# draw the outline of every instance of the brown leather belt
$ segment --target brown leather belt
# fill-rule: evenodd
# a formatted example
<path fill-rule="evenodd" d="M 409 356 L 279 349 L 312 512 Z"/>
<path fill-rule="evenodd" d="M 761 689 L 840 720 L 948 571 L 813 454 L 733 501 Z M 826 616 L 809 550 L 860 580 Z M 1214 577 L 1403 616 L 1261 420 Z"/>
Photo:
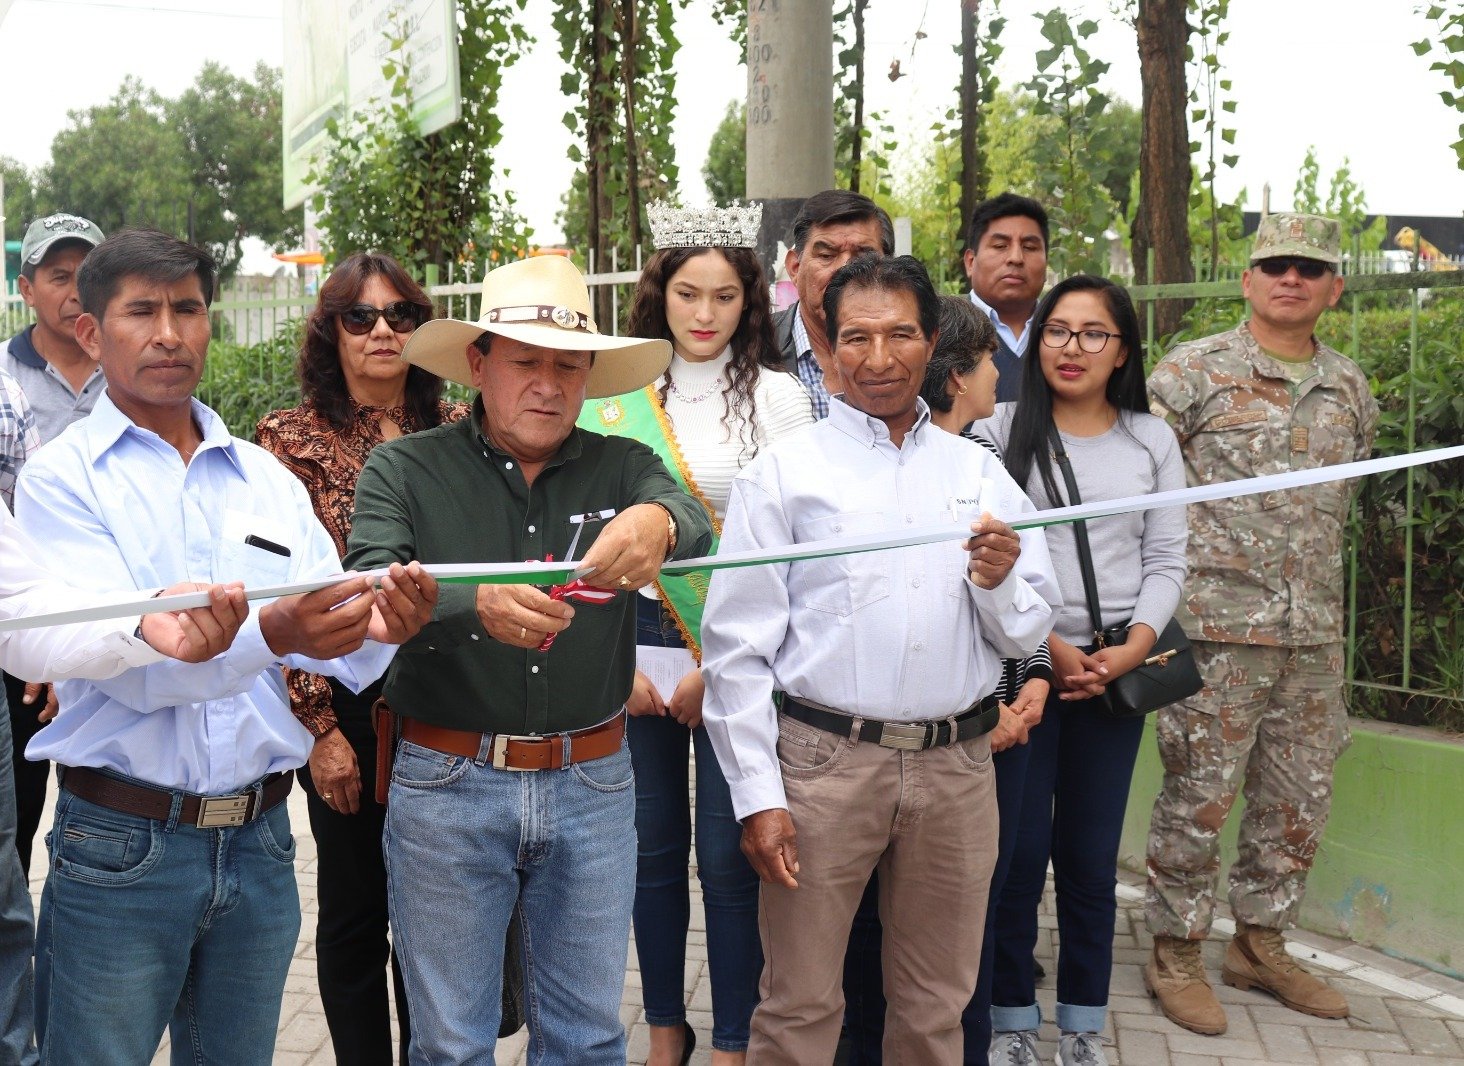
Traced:
<path fill-rule="evenodd" d="M 485 737 L 491 739 L 493 768 L 515 771 L 531 771 L 562 768 L 567 765 L 601 758 L 619 751 L 624 733 L 626 714 L 622 711 L 606 721 L 582 730 L 542 736 L 518 736 L 506 734 L 486 734 L 440 727 L 407 717 L 400 718 L 402 738 L 420 746 L 448 754 L 477 759 Z"/>
<path fill-rule="evenodd" d="M 63 767 L 61 777 L 61 788 L 91 803 L 119 812 L 161 821 L 167 821 L 171 815 L 174 791 L 117 779 L 86 767 Z M 199 828 L 235 827 L 253 821 L 286 799 L 293 785 L 293 770 L 266 776 L 260 789 L 227 796 L 203 796 L 183 792 L 178 820 L 180 824 L 190 823 Z"/>

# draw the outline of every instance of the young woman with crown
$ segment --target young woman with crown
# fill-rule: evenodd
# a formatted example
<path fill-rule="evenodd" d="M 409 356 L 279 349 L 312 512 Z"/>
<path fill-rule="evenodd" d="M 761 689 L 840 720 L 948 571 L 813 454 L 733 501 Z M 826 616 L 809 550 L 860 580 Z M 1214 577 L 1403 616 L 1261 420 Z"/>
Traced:
<path fill-rule="evenodd" d="M 703 687 L 698 665 L 700 620 L 707 574 L 663 578 L 642 593 L 637 637 L 647 668 L 654 657 L 675 664 L 664 650 L 685 648 L 684 673 L 657 682 L 638 669 L 631 699 L 627 732 L 635 769 L 639 855 L 634 927 L 650 1036 L 649 1066 L 689 1062 L 696 1035 L 686 1021 L 684 971 L 689 909 L 688 867 L 691 843 L 689 748 L 695 751 L 696 854 L 706 916 L 707 956 L 712 988 L 712 1062 L 718 1066 L 743 1063 L 762 963 L 757 924 L 758 878 L 740 852 L 740 833 L 727 786 L 701 722 Z M 668 339 L 675 352 L 666 375 L 643 391 L 587 404 L 580 425 L 595 432 L 633 435 L 654 448 L 686 489 L 706 506 L 718 531 L 733 477 L 765 445 L 812 424 L 811 404 L 796 377 L 785 372 L 774 339 L 767 282 L 753 248 L 761 217 L 761 205 L 686 210 L 655 203 L 647 210 L 657 250 L 643 267 L 627 325 L 635 335 Z"/>

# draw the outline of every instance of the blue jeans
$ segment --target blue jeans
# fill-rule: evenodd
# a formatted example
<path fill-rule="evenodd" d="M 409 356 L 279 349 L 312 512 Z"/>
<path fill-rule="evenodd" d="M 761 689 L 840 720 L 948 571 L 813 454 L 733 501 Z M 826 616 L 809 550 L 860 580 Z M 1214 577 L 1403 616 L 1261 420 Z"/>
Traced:
<path fill-rule="evenodd" d="M 999 821 L 998 854 L 990 886 L 980 972 L 975 992 L 962 1017 L 965 1066 L 987 1066 L 991 1029 L 991 1001 L 996 905 L 1011 864 L 1017 835 L 1029 755 L 1029 745 L 1016 745 L 992 756 Z M 844 968 L 845 1026 L 849 1042 L 848 1066 L 875 1066 L 881 1062 L 886 1004 L 882 983 L 881 946 L 882 930 L 878 910 L 878 876 L 872 876 L 853 922 Z"/>
<path fill-rule="evenodd" d="M 669 717 L 630 717 L 626 730 L 635 768 L 638 858 L 634 924 L 647 1023 L 662 1026 L 680 1026 L 685 1019 L 684 971 L 690 902 L 687 873 L 692 837 L 688 798 L 688 745 L 694 746 L 696 758 L 696 855 L 704 903 L 713 1014 L 712 1048 L 739 1052 L 747 1047 L 750 1018 L 758 1000 L 758 983 L 763 961 L 758 929 L 758 878 L 740 850 L 741 828 L 733 812 L 729 789 L 704 728 L 689 730 Z M 637 642 L 643 646 L 684 647 L 673 620 L 658 602 L 639 596 Z"/>
<path fill-rule="evenodd" d="M 173 817 L 164 821 L 120 813 L 78 798 L 62 787 L 47 844 L 52 862 L 42 898 L 36 949 L 38 1041 L 43 1062 L 133 1065 L 150 1061 L 166 1026 L 171 1035 L 173 1063 L 260 1064 L 272 1061 L 284 984 L 300 926 L 299 900 L 293 866 L 295 847 L 284 802 L 246 826 L 204 830 L 177 821 L 183 793 L 174 793 Z"/>
<path fill-rule="evenodd" d="M 1116 860 L 1132 773 L 1144 726 L 1143 717 L 1115 718 L 1085 701 L 1062 702 L 1055 689 L 1047 701 L 1042 722 L 1030 732 L 1029 761 L 1014 854 L 994 920 L 995 943 L 992 1024 L 997 1031 L 1036 1029 L 1040 1023 L 1032 965 L 1037 933 L 1037 914 L 1050 858 L 1054 873 L 1060 948 L 1057 970 L 1057 1024 L 1062 1031 L 1101 1032 L 1106 1022 L 1116 907 Z"/>
<path fill-rule="evenodd" d="M 529 1060 L 539 1066 L 624 1066 L 626 1053 L 620 1006 L 628 949 L 635 865 L 633 772 L 628 749 L 559 770 L 516 772 L 491 767 L 491 739 L 485 739 L 476 759 L 451 756 L 402 740 L 395 755 L 385 831 L 390 919 L 395 948 L 401 958 L 412 1021 L 410 1059 L 415 1064 L 492 1064 L 500 1021 L 503 947 L 516 901 L 522 913 Z"/>
<path fill-rule="evenodd" d="M 34 932 L 31 903 L 26 880 L 16 848 L 17 813 L 12 760 L 11 728 L 9 712 L 0 706 L 0 1062 L 29 1064 L 37 1061 L 33 1041 L 33 977 L 31 959 L 34 943 Z"/>

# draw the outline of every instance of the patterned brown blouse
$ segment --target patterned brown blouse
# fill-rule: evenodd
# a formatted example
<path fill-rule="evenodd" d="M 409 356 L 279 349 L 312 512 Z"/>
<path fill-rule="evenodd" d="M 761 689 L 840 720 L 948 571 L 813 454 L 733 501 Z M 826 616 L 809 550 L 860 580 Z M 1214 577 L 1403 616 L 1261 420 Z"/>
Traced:
<path fill-rule="evenodd" d="M 256 442 L 272 453 L 304 483 L 317 516 L 332 537 L 341 556 L 345 554 L 353 510 L 356 481 L 372 449 L 384 439 L 380 423 L 384 417 L 399 426 L 403 434 L 420 430 L 405 407 L 381 408 L 361 405 L 352 400 L 356 420 L 348 430 L 339 431 L 311 405 L 269 413 L 256 427 Z M 287 668 L 286 674 L 293 712 L 313 735 L 319 737 L 337 726 L 328 683 L 323 676 Z M 440 402 L 442 422 L 453 422 L 470 414 L 469 404 Z"/>

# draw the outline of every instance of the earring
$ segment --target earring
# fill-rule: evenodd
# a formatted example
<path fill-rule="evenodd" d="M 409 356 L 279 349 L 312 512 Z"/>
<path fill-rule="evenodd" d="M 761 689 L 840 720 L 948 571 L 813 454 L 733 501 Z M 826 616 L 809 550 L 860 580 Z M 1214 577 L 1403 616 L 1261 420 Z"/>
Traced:
<path fill-rule="evenodd" d="M 967 387 L 963 385 L 958 389 L 957 396 L 964 396 L 967 392 Z"/>

